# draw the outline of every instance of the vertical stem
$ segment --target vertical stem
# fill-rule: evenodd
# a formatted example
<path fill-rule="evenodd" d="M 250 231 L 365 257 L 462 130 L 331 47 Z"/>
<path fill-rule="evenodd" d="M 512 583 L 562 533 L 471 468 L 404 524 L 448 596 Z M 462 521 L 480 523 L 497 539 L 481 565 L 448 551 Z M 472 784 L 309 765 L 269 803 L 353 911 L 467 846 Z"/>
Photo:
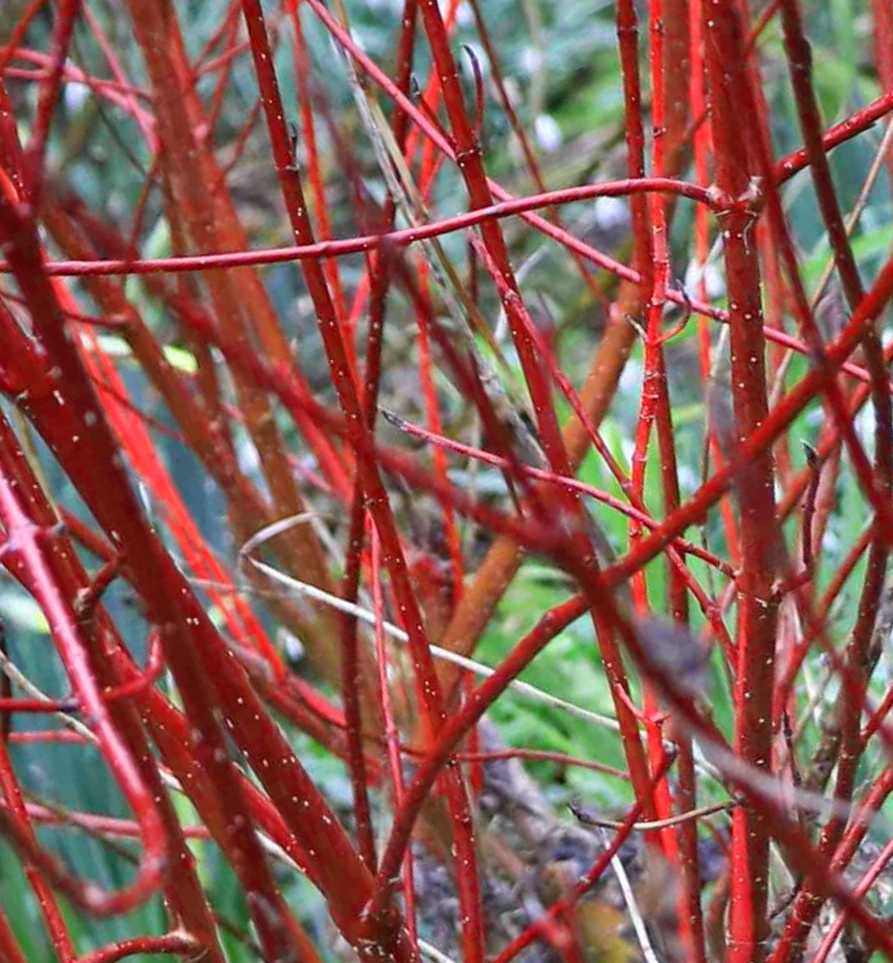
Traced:
<path fill-rule="evenodd" d="M 748 147 L 748 129 L 757 137 L 756 118 L 742 113 L 739 86 L 749 84 L 737 17 L 728 5 L 712 0 L 703 0 L 702 10 L 709 85 L 708 98 L 716 157 L 716 180 L 730 202 L 721 224 L 727 277 L 730 322 L 731 374 L 737 440 L 744 441 L 764 423 L 768 412 L 762 306 L 753 216 L 745 202 L 755 170 Z M 765 450 L 755 455 L 739 485 L 741 571 L 738 580 L 738 656 L 735 679 L 735 749 L 741 762 L 768 773 L 771 766 L 773 690 L 777 604 L 774 591 L 775 561 L 767 531 L 775 517 L 772 452 Z M 770 830 L 766 819 L 750 800 L 734 810 L 733 825 L 727 963 L 750 963 L 761 958 L 767 930 L 766 918 Z"/>
<path fill-rule="evenodd" d="M 652 0 L 650 29 L 651 41 L 653 119 L 653 176 L 660 177 L 669 174 L 667 165 L 684 137 L 689 117 L 689 7 L 687 0 Z M 669 233 L 670 227 L 670 207 L 664 195 L 654 194 L 650 199 L 655 269 L 653 292 L 647 322 L 646 355 L 646 382 L 650 375 L 654 393 L 654 417 L 659 455 L 664 510 L 667 515 L 678 508 L 681 500 L 678 475 L 671 402 L 661 327 L 670 275 Z M 689 820 L 664 835 L 669 860 L 680 867 L 681 889 L 678 904 L 680 937 L 692 962 L 705 963 L 706 955 L 700 895 L 700 880 L 696 822 Z M 697 786 L 691 735 L 683 731 L 674 734 L 678 751 L 676 801 L 679 812 L 695 810 L 697 803 Z M 684 561 L 667 557 L 667 577 L 669 612 L 675 623 L 688 624 L 689 610 Z M 650 747 L 653 767 L 664 747 L 660 743 Z"/>
<path fill-rule="evenodd" d="M 420 691 L 422 716 L 431 734 L 436 733 L 446 718 L 441 690 L 417 598 L 414 594 L 398 530 L 374 454 L 371 429 L 365 422 L 358 387 L 353 378 L 344 333 L 338 321 L 324 271 L 319 261 L 309 260 L 302 263 L 326 352 L 333 386 L 348 423 L 350 441 L 356 453 L 358 478 L 382 542 L 383 556 L 391 576 L 394 593 L 410 640 L 410 651 Z M 314 236 L 305 205 L 300 174 L 295 167 L 263 12 L 259 0 L 243 0 L 242 5 L 277 171 L 296 243 L 312 243 Z M 483 957 L 483 937 L 477 859 L 472 837 L 469 803 L 459 767 L 452 762 L 446 767 L 445 786 L 455 833 L 457 881 L 464 922 L 463 940 L 470 963 L 478 963 Z M 379 890 L 368 917 L 372 926 L 383 925 L 394 915 L 390 878 L 379 880 Z"/>

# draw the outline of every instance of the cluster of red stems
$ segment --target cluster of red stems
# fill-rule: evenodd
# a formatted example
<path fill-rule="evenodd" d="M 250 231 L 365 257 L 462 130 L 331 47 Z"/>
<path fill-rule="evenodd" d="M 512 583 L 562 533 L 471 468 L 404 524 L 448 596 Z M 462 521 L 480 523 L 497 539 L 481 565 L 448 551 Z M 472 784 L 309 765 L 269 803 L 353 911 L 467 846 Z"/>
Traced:
<path fill-rule="evenodd" d="M 261 843 L 270 839 L 322 893 L 335 926 L 362 961 L 419 959 L 410 845 L 430 800 L 442 799 L 450 838 L 465 963 L 483 963 L 486 933 L 471 812 L 476 781 L 459 762 L 474 755 L 476 722 L 536 655 L 575 619 L 592 618 L 636 803 L 577 893 L 556 904 L 497 957 L 503 963 L 538 939 L 572 962 L 583 958 L 565 925 L 570 901 L 594 883 L 637 820 L 660 820 L 698 809 L 693 740 L 709 744 L 737 803 L 731 816 L 724 925 L 727 963 L 797 960 L 825 902 L 838 913 L 814 959 L 824 958 L 845 923 L 860 929 L 867 944 L 893 960 L 893 934 L 864 898 L 893 852 L 893 839 L 856 884 L 841 878 L 893 786 L 893 689 L 877 704 L 868 699 L 868 661 L 893 539 L 893 453 L 888 356 L 875 327 L 893 291 L 893 256 L 865 289 L 829 170 L 828 152 L 877 124 L 893 109 L 893 15 L 888 0 L 870 2 L 880 98 L 830 129 L 820 120 L 800 0 L 773 0 L 754 21 L 746 0 L 649 0 L 642 30 L 633 0 L 616 0 L 616 24 L 625 112 L 627 179 L 546 191 L 474 0 L 497 100 L 518 136 L 541 193 L 517 199 L 487 175 L 478 135 L 485 90 L 479 69 L 477 112 L 462 90 L 452 35 L 460 0 L 406 0 L 391 75 L 361 50 L 339 2 L 232 0 L 206 48 L 191 60 L 172 0 L 124 0 L 147 82 L 134 84 L 87 0 L 30 0 L 0 50 L 0 390 L 36 430 L 93 517 L 90 525 L 58 505 L 8 415 L 0 414 L 0 561 L 41 606 L 72 689 L 64 702 L 4 692 L 2 717 L 76 710 L 86 730 L 5 728 L 0 743 L 0 831 L 19 854 L 59 960 L 98 963 L 156 952 L 223 962 L 217 926 L 163 778 L 174 776 L 241 883 L 263 959 L 320 961 L 320 950 L 285 901 Z M 326 86 L 312 72 L 301 20 L 314 17 L 344 54 L 357 90 L 381 103 L 393 138 L 425 199 L 441 169 L 455 165 L 468 196 L 468 212 L 395 229 L 399 203 L 392 195 L 373 211 L 348 170 L 362 235 L 333 239 L 313 106 Z M 351 614 L 279 596 L 271 610 L 302 639 L 319 675 L 342 692 L 337 704 L 291 672 L 228 570 L 203 540 L 157 451 L 158 423 L 141 413 L 98 335 L 119 337 L 169 409 L 178 435 L 222 492 L 237 545 L 271 527 L 265 551 L 278 570 L 350 603 L 368 590 L 374 616 L 369 637 Z M 105 890 L 67 869 L 37 839 L 40 820 L 104 827 L 99 814 L 50 812 L 27 800 L 10 760 L 15 740 L 93 741 L 133 813 L 115 826 L 141 840 L 140 863 L 123 889 Z M 459 231 L 502 302 L 547 464 L 535 472 L 521 460 L 468 352 L 438 321 L 419 243 Z M 78 82 L 137 126 L 151 162 L 128 237 L 59 180 L 46 156 L 62 90 Z M 503 232 L 510 216 L 568 252 L 601 302 L 596 270 L 620 278 L 584 385 L 574 388 L 524 304 Z M 695 319 L 705 386 L 717 331 L 730 336 L 733 438 L 713 438 L 710 473 L 690 498 L 681 498 L 665 356 L 670 302 Z M 734 731 L 722 732 L 648 653 L 613 589 L 629 582 L 634 613 L 649 610 L 642 566 L 661 556 L 667 565 L 669 617 L 684 625 L 699 607 L 734 679 Z M 291 248 L 250 249 L 211 136 L 236 65 L 251 64 L 259 96 L 239 143 L 265 136 L 294 239 Z M 576 594 L 543 615 L 490 676 L 477 684 L 434 663 L 431 644 L 469 656 L 525 556 L 533 553 L 572 576 Z M 797 747 L 784 731 L 803 709 L 798 683 L 807 653 L 821 645 L 841 685 L 829 800 L 811 833 L 785 793 L 798 783 Z M 845 320 L 823 341 L 803 279 L 781 199 L 786 181 L 811 176 L 846 306 Z M 428 447 L 421 453 L 381 446 L 374 433 L 388 324 L 414 325 Z M 288 261 L 303 275 L 325 350 L 337 406 L 318 403 L 261 279 L 262 266 Z M 648 836 L 679 871 L 679 938 L 690 961 L 706 961 L 710 905 L 702 907 L 695 818 Z M 727 308 L 681 294 L 670 278 L 667 230 L 679 197 L 694 203 L 693 256 L 702 264 L 721 233 Z M 782 159 L 773 158 L 758 54 L 766 26 L 782 31 L 804 147 Z M 849 460 L 865 500 L 867 525 L 825 594 L 812 590 L 843 457 Z M 124 914 L 161 893 L 171 928 L 79 955 L 59 905 L 63 898 L 87 916 Z M 633 243 L 629 265 L 598 251 L 562 226 L 560 205 L 605 196 L 629 198 Z M 643 339 L 644 383 L 629 477 L 613 462 L 598 431 L 636 338 Z M 353 827 L 345 829 L 293 750 L 284 727 L 305 732 L 346 762 L 354 794 Z M 414 551 L 385 484 L 397 477 L 438 505 L 449 564 Z M 455 456 L 497 463 L 513 481 L 516 507 L 494 508 L 452 484 L 446 471 Z M 437 364 L 475 406 L 491 450 L 461 448 L 443 436 Z M 629 516 L 629 550 L 610 565 L 595 561 L 582 518 L 584 494 Z M 343 505 L 349 526 L 341 579 L 312 525 L 274 523 L 302 517 L 311 491 Z M 151 629 L 141 666 L 102 601 L 115 579 L 133 587 Z M 195 358 L 194 373 L 174 367 L 124 286 L 135 274 Z M 767 895 L 772 841 L 801 886 L 772 942 Z M 857 619 L 843 646 L 830 639 L 825 616 L 863 558 Z M 175 256 L 147 260 L 139 250 L 147 199 L 155 193 L 163 203 Z M 793 466 L 788 428 L 810 405 L 828 413 L 807 468 Z M 628 498 L 620 501 L 573 479 L 590 445 L 604 457 Z M 712 510 L 720 511 L 729 555 L 722 559 L 683 537 Z M 289 48 L 300 95 L 294 130 L 277 81 L 273 49 Z M 462 518 L 495 533 L 483 562 L 468 572 L 459 543 Z M 657 519 L 644 508 L 645 456 L 653 437 L 658 448 L 663 512 Z M 106 76 L 86 74 L 74 60 L 74 29 L 87 31 L 106 57 Z M 265 484 L 261 490 L 236 458 L 236 426 L 255 444 Z M 716 568 L 723 591 L 714 597 L 687 570 L 692 552 Z M 371 786 L 384 787 L 394 818 L 380 839 L 369 800 Z M 131 484 L 136 475 L 159 507 L 167 541 L 150 525 Z M 26 963 L 9 921 L 0 907 L 0 959 Z M 13 84 L 35 87 L 25 138 L 10 95 Z M 770 391 L 792 351 L 811 362 L 800 379 Z M 876 437 L 869 455 L 854 425 L 863 406 L 873 406 Z M 363 280 L 349 288 L 338 269 L 340 256 L 363 254 Z M 314 467 L 284 445 L 282 418 L 291 418 Z M 860 761 L 873 746 L 880 761 L 867 789 L 855 780 Z M 29 27 L 50 12 L 47 50 L 28 46 Z M 383 628 L 388 612 L 406 633 L 406 649 L 395 653 Z M 683 721 L 669 740 L 659 724 L 658 697 Z M 426 41 L 434 67 L 418 88 L 414 56 Z M 785 551 L 780 525 L 797 519 L 799 549 Z M 224 621 L 215 626 L 195 593 L 198 579 Z M 642 708 L 629 695 L 632 668 L 645 680 Z M 155 685 L 163 671 L 176 683 L 177 705 Z M 227 740 L 235 741 L 257 782 L 233 762 Z M 560 393 L 574 413 L 563 426 L 555 408 Z M 215 90 L 202 99 L 196 84 L 211 77 Z"/>

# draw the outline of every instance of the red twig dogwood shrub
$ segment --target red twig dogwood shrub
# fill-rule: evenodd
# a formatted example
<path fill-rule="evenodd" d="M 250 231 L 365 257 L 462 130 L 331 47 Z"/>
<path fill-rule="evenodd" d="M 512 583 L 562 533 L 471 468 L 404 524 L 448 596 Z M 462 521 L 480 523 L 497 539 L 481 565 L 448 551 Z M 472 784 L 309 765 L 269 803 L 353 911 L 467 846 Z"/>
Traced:
<path fill-rule="evenodd" d="M 617 0 L 612 7 L 463 0 L 213 2 L 196 11 L 173 0 L 9 0 L 0 30 L 0 669 L 0 961 L 125 959 L 367 961 L 558 959 L 604 961 L 893 959 L 889 878 L 892 776 L 893 420 L 885 314 L 893 289 L 890 112 L 893 108 L 893 16 L 886 0 L 863 0 L 852 23 L 836 23 L 848 6 L 797 0 Z M 562 95 L 545 104 L 549 41 L 601 35 L 592 96 L 615 106 L 560 153 Z M 575 726 L 570 750 L 509 745 L 508 705 L 537 699 Z M 815 54 L 838 30 L 859 60 L 831 66 Z M 531 33 L 529 89 L 521 89 L 512 29 Z M 582 671 L 594 691 L 563 692 Z M 833 79 L 856 86 L 834 99 Z M 605 209 L 626 225 L 610 234 Z"/>

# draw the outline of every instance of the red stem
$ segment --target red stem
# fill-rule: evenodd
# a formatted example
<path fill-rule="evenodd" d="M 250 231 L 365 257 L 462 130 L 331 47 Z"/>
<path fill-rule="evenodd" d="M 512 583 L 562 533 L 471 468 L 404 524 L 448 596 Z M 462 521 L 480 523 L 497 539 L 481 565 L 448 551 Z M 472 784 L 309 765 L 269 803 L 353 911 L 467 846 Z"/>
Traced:
<path fill-rule="evenodd" d="M 46 159 L 47 142 L 63 76 L 64 67 L 72 40 L 75 26 L 81 5 L 81 0 L 61 0 L 58 6 L 57 18 L 51 39 L 48 69 L 40 84 L 34 126 L 31 137 L 24 151 L 24 170 L 26 174 L 28 200 L 35 210 L 40 206 Z"/>
<path fill-rule="evenodd" d="M 746 138 L 755 134 L 757 113 L 742 114 L 745 103 L 740 92 L 749 82 L 737 17 L 730 6 L 719 17 L 712 3 L 702 4 L 712 130 L 716 152 L 717 184 L 732 203 L 722 222 L 730 318 L 731 381 L 737 439 L 748 441 L 766 423 L 768 412 L 759 268 L 754 240 L 754 217 L 744 204 L 754 171 Z M 748 461 L 739 487 L 741 571 L 738 580 L 737 664 L 735 668 L 735 752 L 742 763 L 764 772 L 771 771 L 773 684 L 777 602 L 775 591 L 775 539 L 771 527 L 775 514 L 772 455 L 764 449 Z M 733 812 L 728 948 L 725 963 L 750 963 L 757 958 L 767 931 L 768 858 L 771 829 L 759 807 L 751 799 Z"/>
<path fill-rule="evenodd" d="M 422 713 L 431 732 L 436 732 L 445 718 L 443 700 L 417 600 L 412 589 L 399 536 L 377 464 L 368 452 L 371 434 L 365 422 L 357 388 L 352 377 L 347 346 L 335 312 L 324 274 L 318 260 L 304 263 L 305 277 L 314 305 L 335 391 L 348 423 L 348 434 L 358 458 L 358 476 L 381 538 L 393 588 L 410 641 L 410 651 L 422 695 Z M 282 105 L 259 0 L 242 1 L 276 165 L 296 242 L 313 243 L 313 233 L 306 210 L 299 173 L 292 164 Z M 479 963 L 483 955 L 483 935 L 476 853 L 471 839 L 468 800 L 458 767 L 448 767 L 447 790 L 457 849 L 457 878 L 464 922 L 465 947 L 471 963 Z M 372 927 L 388 926 L 392 907 L 389 875 L 365 914 Z"/>

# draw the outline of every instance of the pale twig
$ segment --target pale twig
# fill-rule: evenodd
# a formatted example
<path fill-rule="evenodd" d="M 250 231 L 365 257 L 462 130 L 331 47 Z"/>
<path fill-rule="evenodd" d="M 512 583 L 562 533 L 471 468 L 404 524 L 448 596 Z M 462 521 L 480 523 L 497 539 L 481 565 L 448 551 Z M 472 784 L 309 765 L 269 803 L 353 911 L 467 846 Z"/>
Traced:
<path fill-rule="evenodd" d="M 420 951 L 436 963 L 455 963 L 455 961 L 431 944 L 424 940 L 418 938 L 417 942 Z"/>
<path fill-rule="evenodd" d="M 632 923 L 646 963 L 660 963 L 654 950 L 644 921 L 634 893 L 625 869 L 619 856 L 615 854 L 611 859 L 611 865 L 620 886 L 627 908 L 628 914 Z"/>
<path fill-rule="evenodd" d="M 632 830 L 645 832 L 659 830 L 675 826 L 688 821 L 730 810 L 739 804 L 739 800 L 727 800 L 677 814 L 674 816 L 659 820 L 637 822 L 632 825 Z M 593 816 L 587 813 L 584 822 L 588 825 L 611 829 L 624 829 L 626 824 L 620 821 Z"/>
<path fill-rule="evenodd" d="M 0 650 L 0 669 L 21 688 L 32 697 L 40 701 L 53 702 L 51 698 L 22 673 L 20 669 Z M 52 713 L 67 727 L 92 745 L 98 745 L 98 738 L 89 727 L 68 713 L 57 711 Z M 286 852 L 281 846 L 259 829 L 258 834 L 262 847 L 272 856 L 296 871 L 300 871 L 300 867 Z M 160 765 L 158 769 L 160 777 L 166 787 L 189 798 L 176 776 L 166 768 Z"/>
<path fill-rule="evenodd" d="M 258 532 L 240 549 L 240 557 L 251 564 L 270 579 L 293 591 L 332 607 L 372 626 L 378 624 L 374 613 L 356 604 L 342 599 L 317 587 L 289 576 L 274 567 L 247 554 L 246 550 L 249 544 L 255 546 L 263 540 Z M 539 701 L 564 710 L 591 723 L 616 731 L 620 728 L 616 720 L 577 705 L 520 680 L 510 682 L 510 688 L 532 700 Z M 483 678 L 491 677 L 496 670 L 439 646 L 431 645 L 430 650 L 434 657 L 450 662 Z M 405 631 L 392 623 L 385 621 L 381 624 L 386 634 L 401 644 L 407 644 L 409 637 Z M 281 523 L 275 523 L 264 530 L 272 528 Z"/>
<path fill-rule="evenodd" d="M 50 697 L 26 677 L 10 658 L 0 650 L 0 669 L 15 683 L 33 698 L 40 701 L 51 702 L 57 701 Z M 56 711 L 47 714 L 52 714 L 66 726 L 90 743 L 94 745 L 98 744 L 98 739 L 90 728 L 70 714 L 62 711 Z"/>

